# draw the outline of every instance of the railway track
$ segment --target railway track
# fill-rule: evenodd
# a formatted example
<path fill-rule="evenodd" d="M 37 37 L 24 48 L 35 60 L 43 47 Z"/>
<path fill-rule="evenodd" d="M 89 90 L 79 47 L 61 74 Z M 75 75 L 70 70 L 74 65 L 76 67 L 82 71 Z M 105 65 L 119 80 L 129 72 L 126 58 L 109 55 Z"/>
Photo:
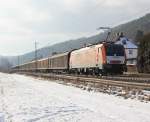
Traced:
<path fill-rule="evenodd" d="M 150 78 L 137 77 L 133 76 L 135 77 L 123 76 L 102 76 L 103 79 L 113 80 L 120 81 L 132 82 L 141 83 L 150 83 Z"/>
<path fill-rule="evenodd" d="M 60 74 L 56 74 L 48 73 L 50 74 L 40 73 L 26 73 L 24 74 L 31 75 L 37 77 L 41 77 L 50 79 L 60 81 L 64 81 L 66 83 L 71 83 L 80 85 L 89 86 L 96 88 L 104 86 L 107 87 L 114 86 L 121 87 L 127 89 L 137 89 L 146 90 L 150 90 L 150 78 L 145 78 L 133 77 L 117 76 L 110 76 L 94 77 L 82 75 L 76 75 Z"/>

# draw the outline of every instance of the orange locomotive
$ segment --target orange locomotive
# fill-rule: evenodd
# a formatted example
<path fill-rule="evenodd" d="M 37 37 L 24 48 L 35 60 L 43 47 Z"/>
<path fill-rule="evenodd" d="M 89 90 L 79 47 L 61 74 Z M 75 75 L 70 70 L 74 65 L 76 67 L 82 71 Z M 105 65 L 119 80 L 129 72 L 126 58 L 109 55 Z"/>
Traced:
<path fill-rule="evenodd" d="M 98 74 L 115 73 L 123 73 L 125 65 L 125 54 L 123 46 L 112 43 L 103 43 L 101 44 L 93 45 L 88 47 L 82 48 L 78 50 L 73 51 L 70 56 L 70 70 L 74 72 L 90 74 Z"/>

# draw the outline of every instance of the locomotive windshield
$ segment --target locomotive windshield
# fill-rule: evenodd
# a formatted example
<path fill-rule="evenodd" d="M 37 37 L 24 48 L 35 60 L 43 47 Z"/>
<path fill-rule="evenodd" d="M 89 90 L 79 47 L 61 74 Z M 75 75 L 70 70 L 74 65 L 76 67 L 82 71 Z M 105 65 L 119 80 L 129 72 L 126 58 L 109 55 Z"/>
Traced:
<path fill-rule="evenodd" d="M 109 56 L 124 56 L 124 47 L 122 45 L 114 44 L 110 44 L 106 45 L 106 55 Z"/>

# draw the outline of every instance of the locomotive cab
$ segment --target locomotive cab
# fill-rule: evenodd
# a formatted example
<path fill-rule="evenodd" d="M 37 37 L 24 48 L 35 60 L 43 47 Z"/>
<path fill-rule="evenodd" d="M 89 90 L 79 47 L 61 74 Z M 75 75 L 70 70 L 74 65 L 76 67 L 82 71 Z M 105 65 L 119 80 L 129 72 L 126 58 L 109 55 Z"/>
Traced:
<path fill-rule="evenodd" d="M 105 46 L 105 50 L 106 58 L 105 56 L 106 60 L 105 58 L 106 61 L 104 65 L 103 63 L 103 68 L 104 72 L 117 73 L 122 74 L 123 72 L 124 70 L 125 72 L 125 51 L 123 46 L 119 44 L 110 43 L 106 43 Z"/>

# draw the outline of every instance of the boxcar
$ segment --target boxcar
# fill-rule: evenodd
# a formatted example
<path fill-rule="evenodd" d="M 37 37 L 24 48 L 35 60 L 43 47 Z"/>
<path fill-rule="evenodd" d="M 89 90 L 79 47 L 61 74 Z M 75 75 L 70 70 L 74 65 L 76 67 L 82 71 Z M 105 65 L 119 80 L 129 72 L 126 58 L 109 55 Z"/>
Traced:
<path fill-rule="evenodd" d="M 13 71 L 46 71 L 48 68 L 48 58 L 44 58 L 46 59 L 36 60 L 38 61 L 33 61 L 26 63 L 22 64 L 18 66 L 13 67 Z"/>
<path fill-rule="evenodd" d="M 64 52 L 66 53 L 58 54 L 57 54 L 53 56 L 49 57 L 49 69 L 52 70 L 58 71 L 58 69 L 61 73 L 63 71 L 68 71 L 69 67 L 69 62 L 70 52 Z"/>
<path fill-rule="evenodd" d="M 49 67 L 48 63 L 49 65 L 49 58 L 43 58 L 45 59 L 38 60 L 37 63 L 37 69 L 40 71 L 44 71 L 45 72 Z"/>
<path fill-rule="evenodd" d="M 36 67 L 36 65 L 35 61 L 31 61 L 31 62 L 23 64 L 19 66 L 19 70 L 24 71 L 34 71 Z"/>

